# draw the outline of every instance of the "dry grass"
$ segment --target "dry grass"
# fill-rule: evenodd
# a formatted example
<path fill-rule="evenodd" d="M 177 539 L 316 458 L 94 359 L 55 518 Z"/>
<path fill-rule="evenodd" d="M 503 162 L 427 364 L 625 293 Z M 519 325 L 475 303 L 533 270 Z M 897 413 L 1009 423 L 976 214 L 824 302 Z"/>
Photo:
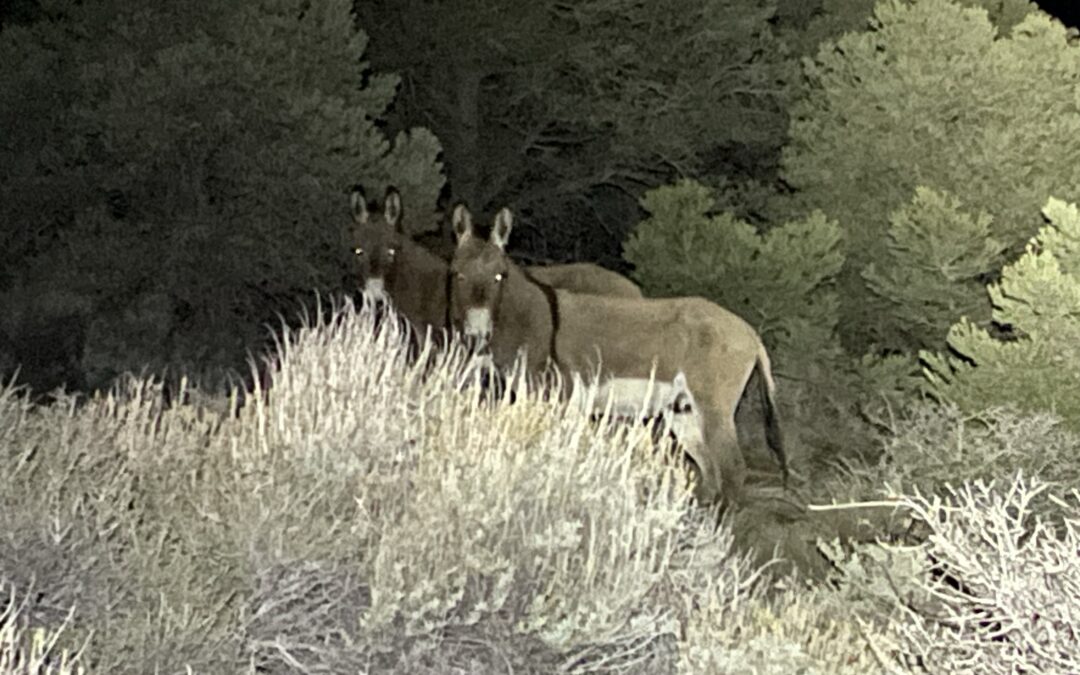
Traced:
<path fill-rule="evenodd" d="M 14 589 L 0 582 L 0 591 L 8 594 L 5 610 L 0 614 L 0 673 L 7 675 L 81 675 L 86 672 L 79 662 L 80 654 L 57 648 L 57 643 L 69 624 L 71 614 L 57 627 L 52 631 L 28 626 L 24 616 L 24 611 L 27 600 L 18 598 Z"/>
<path fill-rule="evenodd" d="M 410 359 L 406 332 L 391 316 L 377 327 L 371 312 L 346 306 L 315 316 L 308 326 L 283 336 L 271 368 L 272 388 L 245 397 L 246 403 L 192 396 L 166 410 L 156 384 L 134 378 L 111 395 L 33 408 L 8 389 L 0 397 L 0 579 L 23 600 L 0 621 L 0 674 L 28 672 L 34 658 L 59 672 L 378 673 L 551 673 L 880 672 L 901 667 L 904 654 L 922 654 L 915 629 L 936 635 L 897 597 L 871 590 L 873 575 L 836 548 L 836 587 L 778 579 L 738 546 L 729 524 L 692 507 L 683 467 L 656 450 L 648 427 L 593 423 L 575 406 L 511 373 L 515 403 L 480 395 L 477 368 L 457 344 Z M 897 589 L 931 582 L 927 568 L 911 564 Z M 1032 634 L 1035 645 L 1061 639 L 1063 628 L 1053 635 Z M 908 518 L 936 518 L 909 503 Z M 992 550 L 979 563 L 993 567 Z M 1054 615 L 1055 627 L 1072 620 Z"/>

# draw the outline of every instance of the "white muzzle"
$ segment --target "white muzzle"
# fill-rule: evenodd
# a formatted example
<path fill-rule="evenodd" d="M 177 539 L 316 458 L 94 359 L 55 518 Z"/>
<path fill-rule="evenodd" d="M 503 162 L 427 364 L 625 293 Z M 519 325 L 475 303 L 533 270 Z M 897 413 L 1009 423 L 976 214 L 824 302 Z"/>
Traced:
<path fill-rule="evenodd" d="M 385 289 L 384 279 L 380 278 L 368 278 L 365 283 L 363 293 L 369 297 L 373 302 L 387 302 L 389 299 Z"/>
<path fill-rule="evenodd" d="M 466 313 L 463 329 L 465 335 L 486 341 L 491 337 L 492 330 L 491 311 L 485 308 L 469 308 Z"/>

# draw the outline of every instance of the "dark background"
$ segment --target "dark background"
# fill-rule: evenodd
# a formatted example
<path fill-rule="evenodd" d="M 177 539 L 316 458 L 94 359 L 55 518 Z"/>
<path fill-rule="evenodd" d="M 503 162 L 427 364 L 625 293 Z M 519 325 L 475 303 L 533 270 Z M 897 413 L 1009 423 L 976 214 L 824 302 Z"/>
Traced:
<path fill-rule="evenodd" d="M 1055 16 L 1068 26 L 1077 27 L 1080 25 L 1080 5 L 1074 0 L 1039 0 L 1036 4 L 1045 11 Z"/>
<path fill-rule="evenodd" d="M 1080 5 L 1074 0 L 1037 0 L 1036 4 L 1045 11 L 1059 18 L 1065 24 L 1074 27 L 1080 26 Z M 31 15 L 36 8 L 35 0 L 0 0 L 0 25 L 10 17 L 15 18 Z"/>

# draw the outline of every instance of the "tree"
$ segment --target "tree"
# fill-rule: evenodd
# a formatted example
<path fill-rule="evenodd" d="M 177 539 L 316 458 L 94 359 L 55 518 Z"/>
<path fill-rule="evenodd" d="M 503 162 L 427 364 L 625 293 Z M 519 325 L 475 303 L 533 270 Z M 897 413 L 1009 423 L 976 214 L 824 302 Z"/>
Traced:
<path fill-rule="evenodd" d="M 948 345 L 955 354 L 924 351 L 921 355 L 925 365 L 923 370 L 929 392 L 939 399 L 952 402 L 969 411 L 984 410 L 987 406 L 1008 404 L 1024 411 L 1055 411 L 1071 429 L 1080 429 L 1080 399 L 1075 394 L 1080 375 L 1080 211 L 1076 206 L 1051 197 L 1042 211 L 1050 222 L 1028 244 L 1021 258 L 1004 269 L 1001 281 L 988 287 L 993 308 L 993 322 L 1011 333 L 1012 339 L 1001 339 L 964 318 L 949 331 Z"/>
<path fill-rule="evenodd" d="M 875 6 L 880 0 L 819 0 L 815 3 L 807 0 L 785 0 L 779 3 L 778 13 L 780 19 L 781 37 L 794 53 L 800 56 L 813 56 L 824 41 L 835 41 L 846 33 L 871 30 Z M 957 4 L 966 7 L 978 7 L 986 10 L 990 20 L 998 29 L 999 36 L 1005 36 L 1029 14 L 1039 9 L 1036 4 L 1027 0 L 957 0 Z"/>
<path fill-rule="evenodd" d="M 641 202 L 650 216 L 637 225 L 625 246 L 627 260 L 635 265 L 634 275 L 648 295 L 661 297 L 699 295 L 730 309 L 757 329 L 771 349 L 775 349 L 790 361 L 804 360 L 808 354 L 825 361 L 834 352 L 838 302 L 832 282 L 843 265 L 839 226 L 819 212 L 759 234 L 754 227 L 726 213 L 713 215 L 715 204 L 710 188 L 690 180 L 648 191 Z"/>
<path fill-rule="evenodd" d="M 990 235 L 992 219 L 987 213 L 969 215 L 955 196 L 918 186 L 913 201 L 890 215 L 886 253 L 883 259 L 868 266 L 862 273 L 879 311 L 878 332 L 882 347 L 914 354 L 921 348 L 942 348 L 950 325 L 963 315 L 977 325 L 984 325 L 990 320 L 990 307 L 986 298 L 982 275 L 999 261 L 1004 246 Z"/>
<path fill-rule="evenodd" d="M 239 365 L 278 311 L 294 316 L 299 296 L 342 288 L 346 259 L 339 232 L 348 215 L 347 191 L 359 179 L 378 186 L 392 180 L 404 193 L 407 207 L 421 221 L 430 219 L 442 181 L 436 139 L 424 129 L 401 132 L 392 144 L 375 125 L 392 101 L 398 79 L 372 73 L 361 59 L 368 39 L 352 25 L 349 0 L 267 0 L 239 4 L 219 0 L 194 7 L 181 3 L 43 1 L 47 19 L 25 27 L 8 25 L 0 36 L 0 57 L 6 65 L 0 77 L 0 122 L 13 132 L 0 141 L 0 216 L 7 225 L 0 250 L 7 270 L 18 270 L 18 285 L 9 277 L 6 306 L 32 306 L 43 292 L 67 296 L 66 306 L 80 305 L 87 324 L 86 366 L 92 384 L 103 384 L 119 370 L 197 362 L 201 367 Z"/>
<path fill-rule="evenodd" d="M 1080 74 L 1080 53 L 1061 24 L 1036 11 L 1001 39 L 983 9 L 962 7 L 946 0 L 925 0 L 914 4 L 890 0 L 878 3 L 872 29 L 823 44 L 814 60 L 805 63 L 809 89 L 792 109 L 791 144 L 784 149 L 783 177 L 795 191 L 794 198 L 782 200 L 782 213 L 802 213 L 818 208 L 839 222 L 845 233 L 847 264 L 841 279 L 845 345 L 859 352 L 884 338 L 862 273 L 868 264 L 888 258 L 888 214 L 902 206 L 919 184 L 956 195 L 993 217 L 988 233 L 1014 252 L 1037 228 L 1030 216 L 1046 194 L 1073 195 L 1080 184 L 1080 111 L 1076 99 L 1076 82 Z M 992 273 L 1008 258 L 1000 258 L 981 272 Z"/>
<path fill-rule="evenodd" d="M 379 0 L 356 4 L 361 20 L 385 27 L 373 36 L 373 59 L 376 66 L 402 73 L 406 83 L 398 118 L 431 125 L 446 145 L 450 181 L 456 195 L 482 211 L 511 203 L 527 225 L 535 219 L 545 224 L 542 229 L 525 229 L 515 242 L 540 249 L 547 243 L 551 257 L 579 257 L 585 245 L 593 258 L 614 257 L 630 225 L 637 218 L 636 201 L 643 190 L 682 175 L 704 176 L 726 149 L 737 143 L 774 150 L 781 144 L 786 124 L 782 106 L 789 66 L 772 37 L 768 21 L 773 11 L 772 0 L 689 0 L 660 4 L 628 0 L 544 1 L 509 7 L 505 2 L 478 0 L 451 3 L 414 0 Z"/>

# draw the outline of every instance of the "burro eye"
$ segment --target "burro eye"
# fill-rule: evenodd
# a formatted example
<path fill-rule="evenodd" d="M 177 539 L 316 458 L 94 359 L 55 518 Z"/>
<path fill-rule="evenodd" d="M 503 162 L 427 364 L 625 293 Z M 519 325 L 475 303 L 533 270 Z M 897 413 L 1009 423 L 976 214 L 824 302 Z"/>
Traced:
<path fill-rule="evenodd" d="M 356 256 L 360 256 L 364 255 L 365 251 L 362 247 L 354 247 L 353 252 Z"/>
<path fill-rule="evenodd" d="M 388 250 L 387 248 L 387 253 L 391 258 L 395 257 L 397 252 L 396 248 L 389 248 Z"/>
<path fill-rule="evenodd" d="M 504 274 L 502 273 L 496 273 L 494 278 L 496 283 L 497 283 L 501 282 L 504 278 Z"/>

